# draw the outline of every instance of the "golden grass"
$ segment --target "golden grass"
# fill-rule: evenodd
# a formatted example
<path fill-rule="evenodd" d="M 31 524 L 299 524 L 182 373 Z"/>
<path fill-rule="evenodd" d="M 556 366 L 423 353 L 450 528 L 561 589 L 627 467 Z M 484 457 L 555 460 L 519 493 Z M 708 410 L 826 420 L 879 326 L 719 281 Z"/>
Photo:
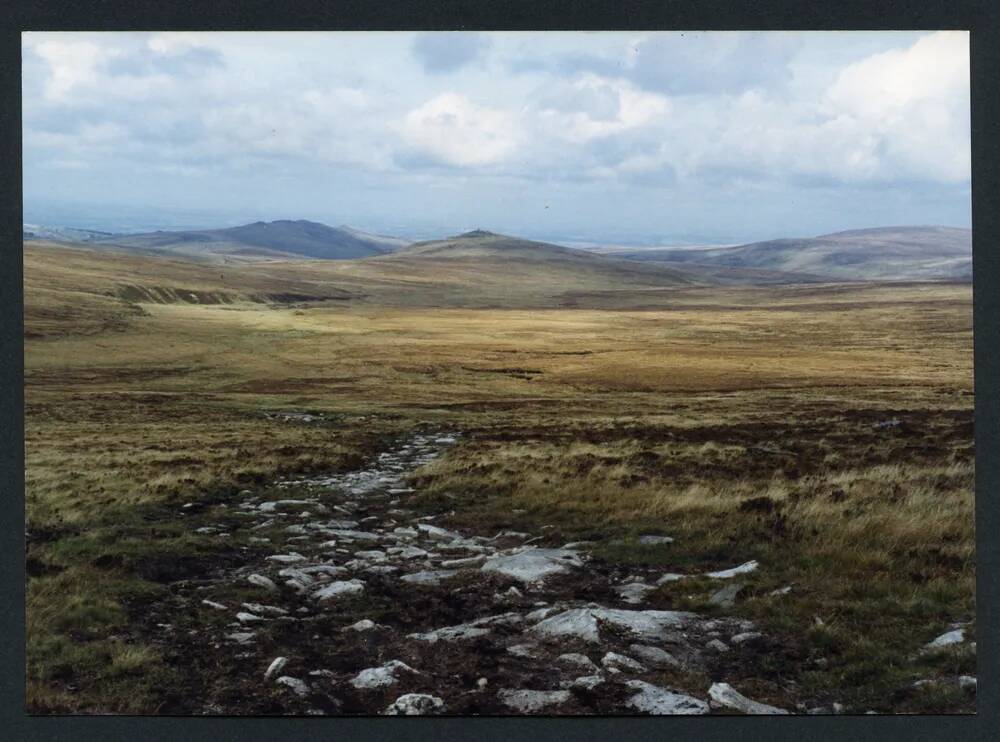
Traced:
<path fill-rule="evenodd" d="M 794 583 L 786 603 L 758 600 L 745 608 L 805 653 L 833 653 L 829 671 L 793 670 L 816 696 L 848 684 L 860 705 L 912 677 L 899 660 L 949 621 L 970 617 L 974 596 L 971 292 L 968 286 L 929 285 L 589 291 L 571 298 L 580 308 L 517 308 L 511 295 L 491 309 L 461 306 L 477 298 L 474 288 L 456 288 L 460 271 L 400 298 L 401 276 L 361 276 L 357 268 L 288 263 L 226 267 L 229 285 L 210 276 L 219 267 L 127 256 L 99 266 L 94 257 L 37 249 L 26 252 L 26 438 L 29 547 L 29 706 L 39 710 L 155 710 L 162 690 L 138 677 L 163 678 L 166 671 L 151 648 L 97 638 L 128 623 L 129 596 L 160 588 L 137 576 L 133 566 L 215 548 L 172 521 L 178 504 L 207 492 L 219 497 L 297 471 L 355 466 L 384 437 L 428 421 L 465 431 L 464 442 L 417 477 L 429 507 L 446 491 L 456 519 L 481 527 L 496 523 L 546 524 L 602 542 L 603 558 L 623 561 L 653 559 L 672 569 L 718 568 L 756 557 L 766 566 L 751 585 L 756 594 Z M 234 303 L 153 302 L 133 302 L 105 295 L 119 284 L 234 292 Z M 251 296 L 282 291 L 367 294 L 363 299 L 294 306 L 248 301 Z M 656 553 L 610 547 L 613 539 L 651 529 L 677 536 L 673 551 Z M 307 424 L 264 416 L 282 409 L 325 413 L 322 423 Z M 530 290 L 556 306 L 568 296 L 549 276 Z M 698 595 L 667 586 L 669 599 L 701 608 Z M 823 634 L 810 627 L 818 613 L 828 622 Z M 900 427 L 875 427 L 897 417 Z"/>

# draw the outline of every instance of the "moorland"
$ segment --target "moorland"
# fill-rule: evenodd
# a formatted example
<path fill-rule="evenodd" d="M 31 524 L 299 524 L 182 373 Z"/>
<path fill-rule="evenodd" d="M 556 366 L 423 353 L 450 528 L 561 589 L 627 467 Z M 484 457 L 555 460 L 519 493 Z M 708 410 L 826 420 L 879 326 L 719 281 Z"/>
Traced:
<path fill-rule="evenodd" d="M 796 713 L 972 712 L 975 708 L 972 285 L 961 281 L 838 281 L 762 268 L 632 260 L 476 233 L 352 260 L 212 260 L 120 247 L 29 242 L 25 246 L 25 370 L 28 708 L 36 713 L 379 713 L 405 690 L 442 698 L 445 713 L 631 713 L 663 708 L 665 688 L 699 711 L 734 712 L 707 691 L 724 682 L 749 699 Z M 684 636 L 629 637 L 629 626 L 597 618 L 596 645 L 578 635 L 547 643 L 535 624 L 593 604 L 612 610 L 683 612 Z M 528 545 L 549 550 L 564 563 L 543 581 L 523 580 L 487 565 Z M 359 672 L 397 661 L 407 666 L 383 687 L 356 683 Z M 463 639 L 407 639 L 448 626 L 465 626 Z M 350 583 L 334 599 L 315 602 L 316 591 Z M 277 572 L 310 562 L 320 567 L 305 576 Z M 957 630 L 960 642 L 927 648 L 935 638 Z M 727 578 L 708 575 L 751 563 Z M 251 573 L 278 584 L 248 582 Z"/>

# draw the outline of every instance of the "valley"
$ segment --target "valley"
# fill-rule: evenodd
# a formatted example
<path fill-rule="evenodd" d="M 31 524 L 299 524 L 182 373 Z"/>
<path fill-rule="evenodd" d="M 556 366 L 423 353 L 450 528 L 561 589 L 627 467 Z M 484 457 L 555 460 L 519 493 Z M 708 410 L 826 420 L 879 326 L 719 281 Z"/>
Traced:
<path fill-rule="evenodd" d="M 354 260 L 307 260 L 277 256 L 226 263 L 102 246 L 28 242 L 25 248 L 26 513 L 28 572 L 28 704 L 33 713 L 374 714 L 402 712 L 484 714 L 972 712 L 975 708 L 972 296 L 968 282 L 805 282 L 670 263 L 659 265 L 478 232 Z M 927 647 L 949 632 L 960 640 Z"/>

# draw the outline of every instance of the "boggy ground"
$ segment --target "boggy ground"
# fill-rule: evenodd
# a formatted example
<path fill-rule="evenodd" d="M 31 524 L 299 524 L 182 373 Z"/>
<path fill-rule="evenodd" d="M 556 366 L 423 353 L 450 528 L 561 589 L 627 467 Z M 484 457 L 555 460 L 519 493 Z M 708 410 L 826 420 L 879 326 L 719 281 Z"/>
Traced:
<path fill-rule="evenodd" d="M 248 713 L 380 713 L 407 690 L 441 697 L 445 713 L 517 713 L 501 690 L 562 690 L 534 713 L 641 713 L 630 704 L 648 684 L 708 703 L 711 684 L 724 681 L 751 699 L 793 711 L 973 711 L 975 667 L 971 303 L 967 286 L 909 287 L 781 289 L 679 294 L 671 308 L 644 311 L 391 309 L 368 307 L 144 304 L 117 308 L 114 323 L 88 317 L 85 335 L 47 316 L 27 342 L 28 703 L 33 712 Z M 438 566 L 451 555 L 429 536 L 387 533 L 421 522 L 438 525 L 485 549 L 558 548 L 578 541 L 579 565 L 536 586 L 470 567 L 434 587 L 409 584 L 393 575 Z M 535 641 L 533 609 L 581 607 L 591 603 L 622 610 L 688 611 L 698 615 L 683 644 L 672 632 L 644 642 L 610 625 L 598 644 L 539 641 L 538 658 L 511 655 L 508 645 Z M 319 602 L 310 597 L 325 579 L 315 576 L 301 596 L 266 557 L 292 552 L 348 572 L 328 575 L 330 582 L 362 580 L 363 592 Z M 667 651 L 681 666 L 598 674 L 557 663 L 559 654 L 582 652 L 598 665 L 609 650 L 640 660 L 631 645 L 644 643 Z M 344 476 L 376 467 L 383 452 L 406 480 L 360 497 L 334 483 L 277 486 L 282 480 Z M 357 530 L 382 534 L 372 544 L 341 542 L 328 551 L 312 535 L 283 529 L 338 520 L 357 520 Z M 509 613 L 481 637 L 429 645 L 406 636 Z M 244 603 L 280 607 L 300 622 L 265 615 L 246 645 L 227 638 Z M 393 659 L 413 667 L 383 691 L 361 691 L 350 680 Z M 394 457 L 417 435 L 458 437 L 426 462 Z M 314 499 L 330 512 L 292 506 L 264 529 L 260 504 L 279 499 Z M 956 626 L 963 641 L 928 653 L 923 646 Z M 723 580 L 703 575 L 755 560 L 758 569 Z M 561 687 L 590 673 L 610 678 L 593 689 Z M 276 594 L 245 580 L 252 570 L 277 581 Z M 387 550 L 411 545 L 430 553 L 412 562 Z M 616 588 L 634 581 L 655 589 L 630 588 L 642 602 L 629 604 Z M 287 676 L 310 685 L 305 697 L 275 679 Z M 280 655 L 289 663 L 265 682 L 264 671 Z M 365 618 L 385 628 L 342 631 Z M 672 543 L 641 544 L 642 535 L 669 536 Z M 367 572 L 378 566 L 398 567 L 400 573 Z M 527 534 L 488 541 L 503 530 Z M 666 572 L 685 576 L 656 585 Z"/>

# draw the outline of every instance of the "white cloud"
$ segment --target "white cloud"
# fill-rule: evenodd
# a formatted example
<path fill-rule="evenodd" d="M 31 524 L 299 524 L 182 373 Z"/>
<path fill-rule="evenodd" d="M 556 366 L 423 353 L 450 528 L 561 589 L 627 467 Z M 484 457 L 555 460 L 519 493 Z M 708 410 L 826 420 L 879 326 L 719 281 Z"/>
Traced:
<path fill-rule="evenodd" d="M 496 164 L 505 160 L 516 152 L 521 143 L 522 133 L 516 115 L 506 110 L 477 105 L 461 94 L 448 91 L 433 98 L 405 115 L 400 130 L 405 140 L 413 147 L 450 164 L 464 167 Z"/>
<path fill-rule="evenodd" d="M 31 46 L 34 52 L 49 65 L 50 74 L 45 83 L 44 91 L 47 100 L 57 102 L 63 99 L 77 86 L 95 83 L 98 79 L 98 65 L 106 52 L 99 44 L 86 41 L 60 40 L 53 39 L 40 42 Z"/>

